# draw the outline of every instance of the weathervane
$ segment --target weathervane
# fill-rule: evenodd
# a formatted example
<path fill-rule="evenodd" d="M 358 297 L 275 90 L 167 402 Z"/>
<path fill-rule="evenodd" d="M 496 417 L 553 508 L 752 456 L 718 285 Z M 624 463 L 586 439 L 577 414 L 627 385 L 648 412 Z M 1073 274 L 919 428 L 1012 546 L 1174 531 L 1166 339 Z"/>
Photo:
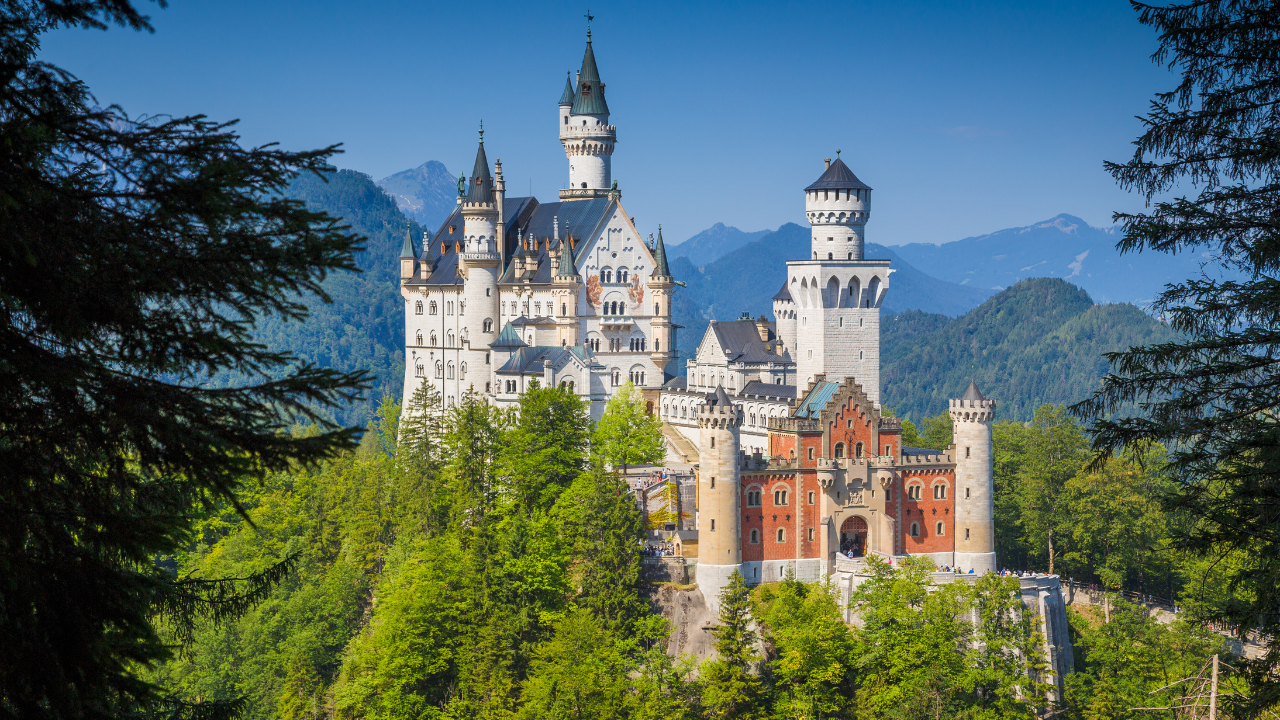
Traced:
<path fill-rule="evenodd" d="M 588 42 L 592 41 L 591 40 L 591 23 L 594 17 L 590 12 L 588 8 L 584 16 L 588 21 L 588 27 L 587 32 Z"/>

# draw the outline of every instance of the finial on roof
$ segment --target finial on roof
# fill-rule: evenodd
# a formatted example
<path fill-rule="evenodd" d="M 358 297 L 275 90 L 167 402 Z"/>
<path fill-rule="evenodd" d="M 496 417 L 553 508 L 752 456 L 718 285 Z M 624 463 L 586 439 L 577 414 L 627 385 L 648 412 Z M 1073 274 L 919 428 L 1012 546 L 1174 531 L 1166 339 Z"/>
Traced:
<path fill-rule="evenodd" d="M 481 118 L 479 125 L 479 141 L 481 145 L 484 141 L 483 135 L 484 136 L 483 120 Z"/>
<path fill-rule="evenodd" d="M 841 153 L 841 150 L 839 149 L 837 149 L 837 157 L 838 159 Z"/>
<path fill-rule="evenodd" d="M 411 234 L 410 221 L 406 219 L 406 233 L 402 247 L 401 258 L 413 258 L 417 255 L 414 250 L 412 238 Z"/>
<path fill-rule="evenodd" d="M 588 20 L 587 37 L 587 41 L 590 45 L 591 41 L 591 23 L 594 18 L 594 16 L 590 14 L 589 7 L 584 16 Z"/>

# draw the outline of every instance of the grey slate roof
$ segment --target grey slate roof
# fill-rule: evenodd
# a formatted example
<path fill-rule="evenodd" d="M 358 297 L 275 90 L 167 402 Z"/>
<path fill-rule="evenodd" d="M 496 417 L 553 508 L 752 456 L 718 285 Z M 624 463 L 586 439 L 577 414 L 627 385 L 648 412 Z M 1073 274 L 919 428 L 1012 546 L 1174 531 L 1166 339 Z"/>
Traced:
<path fill-rule="evenodd" d="M 683 376 L 676 376 L 669 380 L 661 387 L 670 390 L 685 390 L 687 387 L 687 377 Z"/>
<path fill-rule="evenodd" d="M 777 300 L 793 300 L 793 299 L 789 292 L 789 288 L 786 279 L 784 279 L 781 289 L 774 295 L 772 299 Z"/>
<path fill-rule="evenodd" d="M 728 322 L 712 322 L 709 328 L 716 333 L 717 339 L 730 361 L 749 363 L 778 363 L 790 361 L 789 355 L 781 355 L 777 353 L 776 335 L 772 331 L 772 323 L 770 328 L 771 342 L 767 343 L 761 339 L 754 320 L 740 320 Z"/>
<path fill-rule="evenodd" d="M 538 267 L 536 274 L 529 281 L 533 283 L 550 283 L 559 267 L 552 267 L 546 247 L 548 238 L 554 238 L 556 217 L 559 222 L 560 243 L 572 236 L 578 247 L 571 251 L 575 260 L 584 240 L 594 234 L 614 206 L 614 201 L 604 198 L 593 199 L 540 204 L 532 198 L 532 206 L 517 218 L 508 212 L 508 234 L 511 240 L 511 252 L 507 255 L 511 258 L 520 246 L 514 241 L 518 230 L 526 240 L 531 238 L 537 241 L 537 249 L 529 252 L 531 257 L 537 257 Z M 514 263 L 505 268 L 499 282 L 515 282 Z M 560 247 L 553 239 L 552 247 Z"/>
<path fill-rule="evenodd" d="M 978 388 L 975 381 L 971 380 L 961 399 L 965 401 L 980 401 L 986 399 Z"/>
<path fill-rule="evenodd" d="M 863 189 L 870 190 L 871 188 L 857 178 L 854 174 L 838 156 L 837 158 L 816 181 L 804 189 L 809 190 L 826 189 Z"/>
<path fill-rule="evenodd" d="M 795 399 L 797 392 L 797 387 L 793 385 L 788 385 L 772 384 L 760 381 L 750 381 L 742 390 L 739 394 L 739 396 L 753 395 L 758 396 L 791 399 Z"/>
<path fill-rule="evenodd" d="M 542 374 L 546 360 L 550 360 L 553 365 L 558 365 L 567 353 L 582 362 L 587 362 L 586 350 L 581 346 L 562 347 L 558 346 L 530 346 L 519 348 L 505 364 L 495 372 L 499 374 Z"/>
<path fill-rule="evenodd" d="M 715 391 L 707 394 L 706 399 L 706 405 L 709 407 L 731 407 L 732 402 L 722 385 L 717 385 Z"/>
<path fill-rule="evenodd" d="M 537 326 L 551 326 L 555 325 L 555 321 L 551 318 L 545 317 L 530 318 L 522 316 L 508 323 L 516 327 Z"/>
<path fill-rule="evenodd" d="M 578 86 L 576 96 L 571 112 L 576 115 L 586 114 L 595 115 L 608 115 L 609 111 L 604 95 L 604 88 L 601 82 L 590 38 L 588 37 L 583 63 L 578 79 Z"/>
<path fill-rule="evenodd" d="M 652 274 L 653 277 L 671 277 L 669 268 L 663 239 L 661 226 L 659 226 L 659 232 L 654 248 L 655 268 Z"/>
<path fill-rule="evenodd" d="M 567 70 L 566 77 L 566 82 L 564 90 L 558 104 L 561 105 L 573 105 L 575 93 L 571 77 L 571 72 Z"/>
<path fill-rule="evenodd" d="M 469 191 L 467 197 L 467 202 L 474 203 L 493 203 L 492 182 L 484 147 L 482 134 L 479 143 Z"/>

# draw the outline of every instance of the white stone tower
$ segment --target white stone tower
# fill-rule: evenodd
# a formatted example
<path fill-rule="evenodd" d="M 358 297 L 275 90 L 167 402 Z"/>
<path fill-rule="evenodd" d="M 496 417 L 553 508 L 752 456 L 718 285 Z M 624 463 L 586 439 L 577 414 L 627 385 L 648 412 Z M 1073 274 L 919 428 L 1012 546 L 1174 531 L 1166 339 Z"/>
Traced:
<path fill-rule="evenodd" d="M 788 280 L 784 280 L 782 288 L 773 298 L 773 310 L 777 335 L 784 347 L 792 356 L 793 361 L 796 357 L 796 343 L 797 339 L 796 326 L 797 321 L 796 312 L 796 305 L 788 289 Z"/>
<path fill-rule="evenodd" d="M 806 188 L 806 213 L 811 226 L 811 259 L 788 262 L 787 290 L 795 307 L 795 341 L 790 351 L 797 365 L 797 386 L 803 388 L 819 374 L 835 379 L 854 376 L 872 401 L 879 405 L 879 332 L 880 306 L 887 291 L 890 270 L 888 260 L 868 260 L 863 257 L 864 227 L 869 215 L 871 188 L 860 181 L 838 157 L 833 164 L 828 158 L 825 170 L 818 180 Z"/>
<path fill-rule="evenodd" d="M 569 188 L 560 192 L 561 200 L 586 199 L 607 196 L 611 187 L 611 159 L 616 141 L 616 128 L 609 124 L 609 112 L 592 47 L 591 32 L 588 28 L 587 44 L 581 69 L 578 75 L 576 89 L 567 86 L 560 102 L 560 138 L 570 165 Z"/>
<path fill-rule="evenodd" d="M 459 267 L 464 279 L 463 292 L 458 309 L 460 330 L 457 338 L 458 362 L 454 372 L 459 401 L 469 387 L 483 393 L 492 381 L 492 363 L 488 356 L 490 344 L 497 338 L 499 314 L 499 295 L 498 286 L 501 204 L 501 193 L 495 191 L 485 152 L 481 127 L 479 145 L 468 192 L 460 206 L 464 222 L 462 251 Z M 446 373 L 446 387 L 454 385 Z"/>
<path fill-rule="evenodd" d="M 715 392 L 708 394 L 705 404 L 697 407 L 700 458 L 698 488 L 698 510 L 699 560 L 697 570 L 697 582 L 711 611 L 718 612 L 719 595 L 734 571 L 741 571 L 741 515 L 739 491 L 740 429 L 743 419 L 742 408 L 734 405 L 722 386 L 717 386 Z"/>
<path fill-rule="evenodd" d="M 653 341 L 650 353 L 650 359 L 658 369 L 663 371 L 664 376 L 660 382 L 666 382 L 667 366 L 676 359 L 676 327 L 671 321 L 671 303 L 672 293 L 675 287 L 675 280 L 670 271 L 660 224 L 658 237 L 653 246 L 655 266 L 647 285 L 650 291 L 653 310 L 651 329 Z"/>
<path fill-rule="evenodd" d="M 997 569 L 994 541 L 992 424 L 996 402 L 983 396 L 972 380 L 962 397 L 950 401 L 950 414 L 953 421 L 953 456 L 956 460 L 955 516 L 955 565 L 965 570 L 972 568 L 976 574 Z"/>

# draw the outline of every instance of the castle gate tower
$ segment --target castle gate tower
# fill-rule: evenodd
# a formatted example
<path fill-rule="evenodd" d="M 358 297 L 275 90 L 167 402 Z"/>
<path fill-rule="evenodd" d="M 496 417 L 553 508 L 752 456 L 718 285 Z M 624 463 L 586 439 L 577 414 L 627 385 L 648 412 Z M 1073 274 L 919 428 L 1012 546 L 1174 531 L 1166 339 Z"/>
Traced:
<path fill-rule="evenodd" d="M 711 612 L 718 612 L 719 593 L 727 584 L 732 573 L 741 569 L 741 514 L 739 492 L 739 431 L 744 418 L 742 408 L 734 405 L 722 386 L 717 386 L 716 391 L 708 394 L 706 403 L 697 408 L 700 457 L 697 524 L 698 528 L 699 558 L 697 569 L 697 583 Z"/>
<path fill-rule="evenodd" d="M 606 197 L 611 187 L 611 159 L 616 141 L 616 128 L 609 124 L 609 110 L 604 96 L 605 85 L 601 82 L 588 29 L 587 45 L 575 89 L 568 81 L 559 106 L 560 138 L 570 165 L 569 188 L 560 191 L 561 200 Z"/>
<path fill-rule="evenodd" d="M 857 178 L 838 156 L 833 164 L 828 158 L 825 172 L 806 189 L 806 214 L 811 226 L 811 258 L 788 262 L 787 292 L 795 310 L 795 345 L 790 349 L 797 366 L 797 386 L 803 388 L 819 374 L 825 373 L 828 378 L 855 377 L 871 400 L 879 406 L 879 333 L 880 307 L 886 293 L 891 271 L 888 260 L 868 260 L 864 258 L 864 229 L 869 216 L 871 188 Z"/>
<path fill-rule="evenodd" d="M 464 221 L 463 244 L 459 267 L 466 279 L 458 311 L 461 328 L 457 340 L 459 361 L 454 369 L 459 401 L 468 388 L 473 387 L 480 393 L 493 381 L 491 370 L 495 366 L 486 361 L 490 345 L 497 337 L 499 314 L 497 278 L 499 269 L 499 234 L 501 193 L 495 189 L 487 162 L 481 128 L 479 145 L 468 192 L 460 207 Z"/>
<path fill-rule="evenodd" d="M 997 569 L 994 541 L 992 424 L 996 402 L 983 396 L 972 380 L 961 399 L 951 399 L 949 411 L 953 422 L 954 452 L 956 463 L 955 512 L 955 565 L 965 570 L 972 568 L 976 574 Z"/>

